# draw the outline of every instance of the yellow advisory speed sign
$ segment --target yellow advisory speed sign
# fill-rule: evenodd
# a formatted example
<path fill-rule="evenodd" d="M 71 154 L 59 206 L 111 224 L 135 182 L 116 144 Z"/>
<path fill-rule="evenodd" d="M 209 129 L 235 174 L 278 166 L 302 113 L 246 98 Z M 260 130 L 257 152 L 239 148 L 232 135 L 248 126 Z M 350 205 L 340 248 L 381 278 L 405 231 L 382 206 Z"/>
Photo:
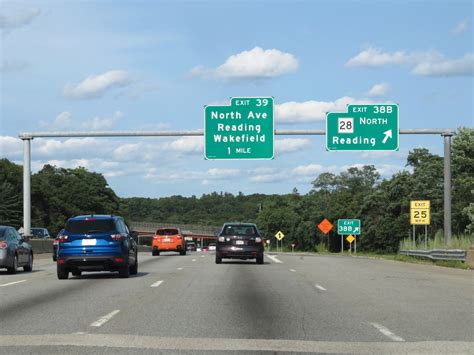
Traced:
<path fill-rule="evenodd" d="M 277 239 L 277 240 L 281 241 L 284 237 L 285 235 L 280 231 L 278 231 L 275 235 L 275 236 Z"/>
<path fill-rule="evenodd" d="M 413 225 L 430 225 L 430 200 L 419 200 L 417 201 L 410 201 L 410 223 Z"/>

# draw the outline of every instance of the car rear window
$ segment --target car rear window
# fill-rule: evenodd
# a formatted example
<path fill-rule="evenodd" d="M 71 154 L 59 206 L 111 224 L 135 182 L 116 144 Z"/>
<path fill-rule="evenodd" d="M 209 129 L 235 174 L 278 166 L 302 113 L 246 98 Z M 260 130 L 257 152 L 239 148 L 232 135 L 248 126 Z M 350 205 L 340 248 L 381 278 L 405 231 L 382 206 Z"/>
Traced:
<path fill-rule="evenodd" d="M 257 235 L 257 231 L 255 227 L 250 225 L 225 225 L 223 231 L 222 230 L 222 235 L 235 236 L 235 235 L 248 236 L 255 236 Z"/>
<path fill-rule="evenodd" d="M 100 233 L 105 233 L 115 231 L 116 227 L 114 221 L 109 219 L 103 220 L 91 219 L 86 220 L 72 220 L 67 222 L 65 229 L 65 231 L 74 234 Z"/>
<path fill-rule="evenodd" d="M 6 239 L 7 234 L 6 230 L 7 232 L 7 228 L 3 227 L 5 228 L 0 228 L 0 240 L 2 241 Z"/>
<path fill-rule="evenodd" d="M 35 236 L 43 237 L 45 234 L 43 229 L 33 228 L 31 230 L 32 235 Z"/>
<path fill-rule="evenodd" d="M 169 229 L 158 229 L 156 233 L 157 235 L 161 235 L 165 236 L 168 235 L 175 235 L 179 234 L 179 233 L 178 229 L 171 228 Z"/>

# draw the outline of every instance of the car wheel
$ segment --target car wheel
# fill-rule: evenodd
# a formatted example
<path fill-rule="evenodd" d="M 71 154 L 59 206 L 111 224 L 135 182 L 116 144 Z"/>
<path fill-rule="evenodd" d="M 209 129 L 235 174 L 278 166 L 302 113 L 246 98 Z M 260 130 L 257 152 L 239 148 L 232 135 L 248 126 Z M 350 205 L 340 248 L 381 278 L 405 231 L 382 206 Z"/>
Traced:
<path fill-rule="evenodd" d="M 24 271 L 27 272 L 31 272 L 33 267 L 33 256 L 31 252 L 29 255 L 29 257 L 28 264 L 23 267 Z"/>
<path fill-rule="evenodd" d="M 155 247 L 152 251 L 152 256 L 159 256 L 160 254 L 158 249 L 156 248 Z"/>
<path fill-rule="evenodd" d="M 180 255 L 186 255 L 186 250 L 181 250 L 180 253 Z"/>
<path fill-rule="evenodd" d="M 129 278 L 130 274 L 130 268 L 128 264 L 124 264 L 126 265 L 121 266 L 119 270 L 119 277 L 122 278 Z"/>
<path fill-rule="evenodd" d="M 264 262 L 264 258 L 263 253 L 261 254 L 259 254 L 256 259 L 256 263 L 259 264 L 263 264 Z"/>
<path fill-rule="evenodd" d="M 7 269 L 10 274 L 16 274 L 18 270 L 18 258 L 16 254 L 14 257 L 14 258 L 12 267 L 8 268 Z"/>
<path fill-rule="evenodd" d="M 222 262 L 222 257 L 216 253 L 215 262 L 217 264 L 221 264 Z"/>
<path fill-rule="evenodd" d="M 78 270 L 74 271 L 72 271 L 72 275 L 76 277 L 78 277 L 82 275 L 82 272 Z"/>
<path fill-rule="evenodd" d="M 135 261 L 134 266 L 133 264 L 130 268 L 130 274 L 133 275 L 137 275 L 138 271 L 138 257 L 139 256 L 135 255 Z"/>
<path fill-rule="evenodd" d="M 68 279 L 69 275 L 69 273 L 68 269 L 61 267 L 57 267 L 57 275 L 58 279 Z"/>

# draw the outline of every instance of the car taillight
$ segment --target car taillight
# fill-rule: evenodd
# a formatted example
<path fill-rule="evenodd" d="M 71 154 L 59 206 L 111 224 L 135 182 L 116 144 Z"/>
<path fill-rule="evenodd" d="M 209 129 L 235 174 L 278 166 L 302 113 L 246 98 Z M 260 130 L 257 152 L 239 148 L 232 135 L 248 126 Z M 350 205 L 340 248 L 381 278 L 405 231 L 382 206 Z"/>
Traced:
<path fill-rule="evenodd" d="M 57 237 L 58 243 L 60 243 L 67 242 L 68 238 L 68 236 L 66 235 L 60 235 Z"/>
<path fill-rule="evenodd" d="M 177 238 L 179 240 L 183 239 L 182 238 L 182 237 L 178 235 Z"/>
<path fill-rule="evenodd" d="M 218 238 L 219 243 L 220 242 L 224 242 L 225 241 L 225 237 L 221 236 L 219 237 Z"/>
<path fill-rule="evenodd" d="M 158 240 L 158 235 L 154 235 L 153 238 L 154 240 Z"/>
<path fill-rule="evenodd" d="M 112 240 L 117 241 L 121 240 L 122 239 L 122 235 L 120 234 L 112 234 L 111 236 Z"/>
<path fill-rule="evenodd" d="M 57 246 L 59 243 L 57 239 L 54 239 L 53 242 L 53 246 Z"/>
<path fill-rule="evenodd" d="M 262 241 L 262 239 L 260 237 L 256 237 L 255 241 L 257 242 L 255 243 L 261 243 Z"/>
<path fill-rule="evenodd" d="M 1 242 L 0 243 L 0 249 L 6 249 L 8 246 L 7 242 L 3 241 Z"/>

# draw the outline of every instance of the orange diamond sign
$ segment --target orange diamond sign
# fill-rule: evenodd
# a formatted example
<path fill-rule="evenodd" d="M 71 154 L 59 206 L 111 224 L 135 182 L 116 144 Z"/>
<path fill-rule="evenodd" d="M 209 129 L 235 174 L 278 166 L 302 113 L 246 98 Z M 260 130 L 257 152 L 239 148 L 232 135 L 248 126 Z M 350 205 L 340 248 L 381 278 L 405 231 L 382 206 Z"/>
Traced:
<path fill-rule="evenodd" d="M 328 220 L 325 218 L 318 226 L 318 227 L 324 234 L 328 234 L 332 229 L 333 228 L 333 224 Z"/>

